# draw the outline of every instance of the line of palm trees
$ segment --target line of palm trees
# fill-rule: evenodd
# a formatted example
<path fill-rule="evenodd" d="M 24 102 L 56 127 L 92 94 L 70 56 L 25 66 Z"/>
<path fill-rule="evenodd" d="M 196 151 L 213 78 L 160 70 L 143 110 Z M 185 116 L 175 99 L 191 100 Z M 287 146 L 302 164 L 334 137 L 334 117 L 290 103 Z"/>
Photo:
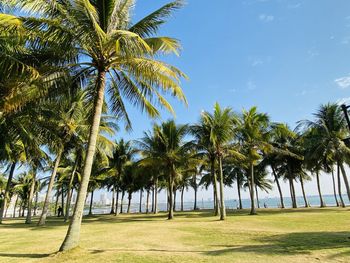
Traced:
<path fill-rule="evenodd" d="M 176 192 L 180 191 L 182 198 L 185 188 L 192 187 L 195 191 L 195 197 L 199 187 L 213 185 L 214 213 L 224 220 L 226 216 L 224 187 L 237 183 L 239 196 L 242 188 L 249 189 L 251 200 L 251 214 L 256 214 L 257 188 L 267 191 L 272 188 L 272 182 L 267 178 L 270 168 L 280 193 L 282 207 L 284 207 L 282 192 L 279 183 L 281 179 L 289 182 L 293 206 L 296 207 L 295 182 L 301 182 L 306 207 L 308 204 L 304 189 L 304 181 L 316 176 L 321 205 L 324 205 L 321 192 L 319 176 L 322 171 L 332 175 L 337 204 L 345 206 L 341 191 L 341 179 L 345 184 L 348 197 L 350 193 L 345 167 L 349 161 L 349 150 L 345 142 L 347 134 L 340 108 L 335 104 L 324 105 L 318 111 L 313 121 L 301 121 L 294 132 L 285 124 L 271 123 L 267 114 L 259 113 L 255 107 L 237 114 L 230 108 L 222 108 L 216 103 L 213 112 L 203 112 L 197 124 L 189 125 L 178 125 L 172 120 L 156 125 L 138 141 L 111 140 L 122 125 L 127 129 L 132 129 L 126 104 L 136 107 L 151 117 L 160 117 L 159 107 L 174 112 L 165 96 L 170 95 L 187 104 L 180 82 L 187 77 L 182 71 L 160 60 L 167 54 L 179 55 L 180 45 L 177 39 L 157 35 L 159 29 L 175 11 L 183 6 L 183 2 L 179 0 L 165 5 L 137 22 L 132 21 L 133 0 L 65 0 L 57 1 L 35 0 L 7 0 L 0 4 L 0 162 L 6 169 L 0 179 L 1 201 L 0 223 L 2 222 L 12 196 L 22 215 L 26 215 L 26 224 L 32 223 L 32 215 L 38 212 L 38 193 L 45 189 L 46 198 L 41 206 L 38 226 L 45 225 L 51 205 L 52 193 L 56 196 L 54 207 L 60 202 L 64 208 L 64 220 L 69 222 L 68 231 L 59 251 L 68 250 L 78 246 L 84 207 L 89 192 L 92 205 L 95 189 L 106 188 L 112 192 L 114 203 L 110 212 L 116 214 L 122 209 L 118 206 L 119 195 L 129 200 L 128 211 L 133 193 L 137 191 L 146 191 L 148 204 L 152 198 L 152 211 L 157 214 L 158 194 L 160 189 L 167 189 L 169 220 L 174 217 Z M 70 212 L 74 190 L 78 197 Z M 18 168 L 26 171 L 16 175 Z M 339 184 L 335 184 L 335 169 Z"/>

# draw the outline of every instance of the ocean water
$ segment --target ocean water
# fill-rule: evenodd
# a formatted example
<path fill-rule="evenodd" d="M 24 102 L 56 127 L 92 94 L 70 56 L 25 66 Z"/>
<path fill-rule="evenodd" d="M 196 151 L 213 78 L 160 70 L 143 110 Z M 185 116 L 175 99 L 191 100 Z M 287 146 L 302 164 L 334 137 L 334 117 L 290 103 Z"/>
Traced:
<path fill-rule="evenodd" d="M 260 208 L 263 208 L 265 203 L 268 208 L 277 208 L 280 204 L 280 198 L 264 198 L 259 200 Z M 213 209 L 213 201 L 197 200 L 197 207 L 200 209 Z M 111 211 L 111 206 L 93 207 L 93 214 L 107 214 Z M 320 200 L 318 196 L 308 196 L 307 198 L 309 203 L 311 207 L 316 207 L 320 206 Z M 327 206 L 336 206 L 335 199 L 333 195 L 324 195 L 323 198 Z M 232 200 L 225 200 L 226 209 L 237 209 L 238 205 L 238 200 L 230 199 Z M 193 210 L 194 206 L 194 201 L 185 201 L 184 204 L 184 210 L 187 211 Z M 131 213 L 139 213 L 139 203 L 131 203 Z M 284 203 L 286 208 L 292 208 L 292 202 L 290 197 L 284 197 Z M 304 199 L 300 195 L 297 199 L 297 203 L 298 207 L 304 207 Z M 250 208 L 250 199 L 242 199 L 243 208 Z M 160 202 L 158 206 L 159 211 L 166 211 L 167 209 L 166 203 Z M 349 200 L 344 194 L 343 199 L 347 206 L 349 205 Z M 176 210 L 180 210 L 181 206 L 181 202 L 176 202 Z M 126 212 L 127 206 L 126 201 L 123 205 L 123 212 Z M 143 202 L 142 207 L 142 212 L 146 212 L 146 206 Z M 84 214 L 88 214 L 88 209 L 84 209 Z M 151 203 L 149 208 L 151 210 Z"/>

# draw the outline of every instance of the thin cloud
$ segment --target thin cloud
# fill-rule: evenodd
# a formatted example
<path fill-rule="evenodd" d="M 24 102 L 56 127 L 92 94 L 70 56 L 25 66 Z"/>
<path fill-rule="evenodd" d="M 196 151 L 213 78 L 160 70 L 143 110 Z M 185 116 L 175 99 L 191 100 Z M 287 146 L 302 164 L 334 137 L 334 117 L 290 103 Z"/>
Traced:
<path fill-rule="evenodd" d="M 339 88 L 344 89 L 350 88 L 350 76 L 346 76 L 344 77 L 338 78 L 333 81 L 337 84 L 337 85 Z"/>
<path fill-rule="evenodd" d="M 290 9 L 295 9 L 300 8 L 302 4 L 300 3 L 297 3 L 293 4 L 288 4 L 287 8 Z"/>
<path fill-rule="evenodd" d="M 256 89 L 256 85 L 254 81 L 250 80 L 246 83 L 246 86 L 249 91 L 254 90 Z"/>
<path fill-rule="evenodd" d="M 346 105 L 350 104 L 350 97 L 347 97 L 339 99 L 335 102 L 339 105 L 346 104 Z"/>
<path fill-rule="evenodd" d="M 268 23 L 266 22 L 270 22 L 274 21 L 274 16 L 272 15 L 264 14 L 260 14 L 258 17 L 260 21 L 264 22 Z"/>

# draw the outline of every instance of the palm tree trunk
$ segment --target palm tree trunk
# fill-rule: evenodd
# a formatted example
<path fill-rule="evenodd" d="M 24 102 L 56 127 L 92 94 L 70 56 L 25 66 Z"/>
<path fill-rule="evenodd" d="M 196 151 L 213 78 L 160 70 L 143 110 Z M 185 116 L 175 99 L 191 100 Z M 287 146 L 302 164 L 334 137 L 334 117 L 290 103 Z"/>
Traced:
<path fill-rule="evenodd" d="M 176 211 L 176 194 L 177 192 L 175 188 L 174 191 L 174 199 L 173 210 Z"/>
<path fill-rule="evenodd" d="M 21 217 L 22 208 L 23 204 L 23 200 L 21 200 L 19 207 L 19 212 L 18 217 Z"/>
<path fill-rule="evenodd" d="M 320 206 L 321 208 L 326 206 L 323 200 L 322 194 L 321 193 L 320 182 L 319 175 L 319 171 L 316 171 L 317 186 L 320 200 Z"/>
<path fill-rule="evenodd" d="M 62 215 L 64 218 L 64 213 L 65 209 L 64 211 L 65 206 L 64 201 L 64 187 L 62 183 L 61 188 L 61 193 L 62 193 L 61 197 L 61 201 Z"/>
<path fill-rule="evenodd" d="M 183 201 L 185 187 L 184 185 L 181 190 L 181 211 L 184 211 L 184 199 Z"/>
<path fill-rule="evenodd" d="M 140 189 L 140 196 L 139 209 L 139 213 L 142 213 L 142 195 L 143 191 L 144 190 Z"/>
<path fill-rule="evenodd" d="M 154 190 L 154 214 L 157 214 L 158 212 L 158 176 L 155 181 Z"/>
<path fill-rule="evenodd" d="M 340 166 L 338 162 L 337 167 L 337 172 L 338 188 L 338 192 L 340 200 L 340 204 L 342 208 L 343 207 L 344 209 L 345 205 L 342 195 L 341 186 Z"/>
<path fill-rule="evenodd" d="M 119 211 L 118 207 L 119 199 L 119 187 L 117 187 L 116 192 L 116 196 L 115 211 L 115 217 L 117 215 Z"/>
<path fill-rule="evenodd" d="M 196 181 L 195 181 L 194 182 L 194 210 L 195 210 L 199 209 L 197 207 L 197 194 L 198 188 L 197 190 L 197 185 Z M 197 180 L 196 179 L 196 178 L 194 175 L 194 180 Z"/>
<path fill-rule="evenodd" d="M 343 163 L 340 163 L 340 167 L 343 177 L 347 193 L 349 201 L 350 201 L 350 191 L 349 184 L 346 174 L 345 169 Z"/>
<path fill-rule="evenodd" d="M 241 187 L 240 180 L 237 176 L 237 188 L 239 200 L 239 209 L 242 209 L 243 208 L 242 204 L 241 193 Z"/>
<path fill-rule="evenodd" d="M 273 165 L 271 165 L 271 166 L 275 180 L 279 193 L 280 197 L 281 208 L 285 208 L 282 192 L 280 184 L 278 178 L 277 174 Z"/>
<path fill-rule="evenodd" d="M 332 175 L 333 191 L 336 204 L 337 208 L 338 207 L 340 206 L 338 200 L 336 192 L 336 186 L 334 174 L 333 167 L 332 168 L 331 175 Z"/>
<path fill-rule="evenodd" d="M 71 174 L 70 180 L 68 185 L 67 196 L 66 212 L 65 213 L 64 222 L 67 222 L 69 218 L 70 209 L 72 196 L 73 190 L 73 184 L 76 171 L 78 164 L 78 157 L 76 157 L 76 158 L 73 170 Z"/>
<path fill-rule="evenodd" d="M 212 159 L 211 162 L 211 175 L 213 179 L 214 198 L 214 215 L 216 216 L 220 214 L 219 207 L 219 201 L 217 187 L 217 176 L 215 170 L 215 159 Z"/>
<path fill-rule="evenodd" d="M 5 210 L 7 206 L 7 202 L 9 198 L 9 194 L 12 181 L 16 165 L 16 162 L 14 162 L 11 164 L 9 176 L 7 182 L 5 190 L 3 202 L 2 201 L 0 212 L 0 224 L 2 223 L 3 219 L 5 216 Z"/>
<path fill-rule="evenodd" d="M 259 198 L 258 195 L 258 191 L 256 183 L 255 186 L 255 190 L 257 203 L 257 207 L 260 208 Z"/>
<path fill-rule="evenodd" d="M 60 194 L 59 189 L 58 188 L 56 191 L 56 192 L 55 209 L 54 207 L 55 215 L 59 214 L 57 212 L 58 203 Z"/>
<path fill-rule="evenodd" d="M 173 198 L 174 198 L 173 190 L 174 186 L 174 181 L 172 173 L 169 177 L 168 181 L 169 195 L 169 205 L 168 218 L 169 220 L 173 219 L 174 215 L 174 202 Z"/>
<path fill-rule="evenodd" d="M 42 212 L 38 223 L 37 225 L 40 226 L 45 225 L 47 215 L 50 201 L 52 188 L 53 188 L 57 172 L 61 157 L 63 152 L 63 148 L 62 148 L 58 150 L 57 156 L 54 165 L 53 171 L 52 171 L 50 179 L 47 190 L 45 199 Z"/>
<path fill-rule="evenodd" d="M 122 195 L 120 208 L 120 212 L 122 215 L 123 211 L 123 203 L 125 194 L 125 190 L 122 190 Z"/>
<path fill-rule="evenodd" d="M 253 163 L 250 163 L 250 192 L 251 204 L 251 208 L 250 215 L 254 215 L 258 214 L 256 212 L 255 204 L 254 189 L 255 182 L 254 179 L 254 168 Z"/>
<path fill-rule="evenodd" d="M 16 214 L 16 209 L 19 197 L 18 193 L 16 199 L 14 206 L 13 214 L 13 218 L 15 218 Z"/>
<path fill-rule="evenodd" d="M 115 187 L 113 184 L 112 189 L 112 198 L 111 209 L 110 214 L 114 214 L 116 212 L 114 211 L 115 205 Z"/>
<path fill-rule="evenodd" d="M 220 210 L 220 220 L 225 220 L 226 218 L 226 211 L 224 199 L 224 190 L 223 175 L 222 162 L 222 158 L 221 154 L 218 158 L 219 165 L 220 183 Z"/>
<path fill-rule="evenodd" d="M 150 213 L 149 212 L 149 203 L 150 191 L 148 188 L 147 190 L 146 205 L 146 214 Z"/>
<path fill-rule="evenodd" d="M 25 222 L 27 224 L 31 224 L 32 220 L 32 202 L 34 195 L 35 188 L 36 182 L 36 168 L 33 172 L 33 176 L 31 184 L 30 193 L 29 193 L 27 209 L 27 214 Z"/>
<path fill-rule="evenodd" d="M 304 187 L 304 183 L 303 178 L 304 177 L 300 176 L 300 180 L 302 192 L 305 205 L 305 207 L 309 207 L 309 205 L 305 192 Z"/>
<path fill-rule="evenodd" d="M 79 241 L 80 237 L 80 230 L 84 207 L 85 199 L 87 192 L 91 171 L 96 148 L 96 143 L 99 132 L 100 121 L 104 99 L 104 94 L 106 78 L 106 71 L 103 69 L 99 69 L 97 76 L 96 85 L 96 97 L 90 132 L 85 160 L 84 167 L 82 174 L 80 187 L 78 193 L 77 199 L 72 219 L 69 226 L 67 234 L 60 248 L 60 251 L 65 251 L 73 248 L 78 246 Z"/>
<path fill-rule="evenodd" d="M 131 213 L 130 212 L 131 202 L 132 197 L 132 193 L 133 192 L 129 191 L 128 196 L 128 201 L 127 214 Z"/>
<path fill-rule="evenodd" d="M 92 191 L 90 196 L 90 200 L 89 213 L 88 215 L 92 215 L 93 200 L 94 192 L 95 191 Z"/>
<path fill-rule="evenodd" d="M 294 202 L 294 208 L 297 208 L 298 207 L 296 194 L 295 190 L 294 181 L 293 178 L 291 181 L 291 185 L 293 194 Z"/>
<path fill-rule="evenodd" d="M 36 191 L 35 198 L 34 208 L 33 215 L 36 216 L 37 209 L 38 203 L 38 198 L 39 194 L 38 191 Z"/>

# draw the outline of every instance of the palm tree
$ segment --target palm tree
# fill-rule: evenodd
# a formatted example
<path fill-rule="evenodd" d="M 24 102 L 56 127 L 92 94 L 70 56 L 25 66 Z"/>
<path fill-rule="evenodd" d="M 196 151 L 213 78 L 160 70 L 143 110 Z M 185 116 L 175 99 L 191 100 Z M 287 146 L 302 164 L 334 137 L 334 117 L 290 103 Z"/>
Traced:
<path fill-rule="evenodd" d="M 84 54 L 84 61 L 74 67 L 81 66 L 80 72 L 91 76 L 95 82 L 93 94 L 95 104 L 92 112 L 90 132 L 81 183 L 73 216 L 65 240 L 60 249 L 62 251 L 70 249 L 78 245 L 83 208 L 92 166 L 105 92 L 107 86 L 111 95 L 112 110 L 119 116 L 128 119 L 122 98 L 130 100 L 132 104 L 138 106 L 152 117 L 159 116 L 159 112 L 152 103 L 156 97 L 160 105 L 171 111 L 171 106 L 161 94 L 161 92 L 169 92 L 181 100 L 186 101 L 179 85 L 179 79 L 185 75 L 176 68 L 155 59 L 155 55 L 163 53 L 177 53 L 179 42 L 169 37 L 153 37 L 161 25 L 166 22 L 165 18 L 171 14 L 173 10 L 182 6 L 181 0 L 168 4 L 136 23 L 131 24 L 131 11 L 134 4 L 134 0 L 116 1 L 86 1 L 76 0 L 69 2 L 57 2 L 53 5 L 45 0 L 14 1 L 18 9 L 35 13 L 32 17 L 19 17 L 26 29 L 32 31 L 41 31 L 43 39 L 47 39 L 63 47 L 62 49 L 67 51 L 67 56 L 73 60 L 80 54 Z M 88 56 L 92 62 L 86 62 Z"/>
<path fill-rule="evenodd" d="M 251 208 L 250 215 L 256 215 L 255 199 L 254 188 L 255 190 L 254 168 L 258 165 L 262 158 L 261 154 L 265 152 L 269 152 L 272 146 L 270 145 L 269 140 L 270 133 L 269 132 L 269 118 L 267 114 L 257 112 L 257 107 L 253 107 L 247 111 L 244 110 L 242 115 L 238 129 L 237 137 L 242 146 L 242 152 L 244 152 L 249 169 L 249 184 L 251 204 Z"/>
<path fill-rule="evenodd" d="M 176 125 L 174 121 L 170 120 L 159 125 L 154 125 L 152 133 L 148 132 L 144 133 L 144 137 L 138 141 L 138 144 L 143 156 L 144 157 L 140 163 L 142 165 L 149 165 L 161 167 L 163 169 L 167 182 L 168 197 L 169 195 L 168 220 L 173 219 L 174 215 L 174 193 L 175 181 L 181 174 L 181 169 L 183 165 L 188 159 L 188 155 L 191 145 L 190 143 L 185 143 L 184 139 L 188 132 L 188 125 Z"/>

